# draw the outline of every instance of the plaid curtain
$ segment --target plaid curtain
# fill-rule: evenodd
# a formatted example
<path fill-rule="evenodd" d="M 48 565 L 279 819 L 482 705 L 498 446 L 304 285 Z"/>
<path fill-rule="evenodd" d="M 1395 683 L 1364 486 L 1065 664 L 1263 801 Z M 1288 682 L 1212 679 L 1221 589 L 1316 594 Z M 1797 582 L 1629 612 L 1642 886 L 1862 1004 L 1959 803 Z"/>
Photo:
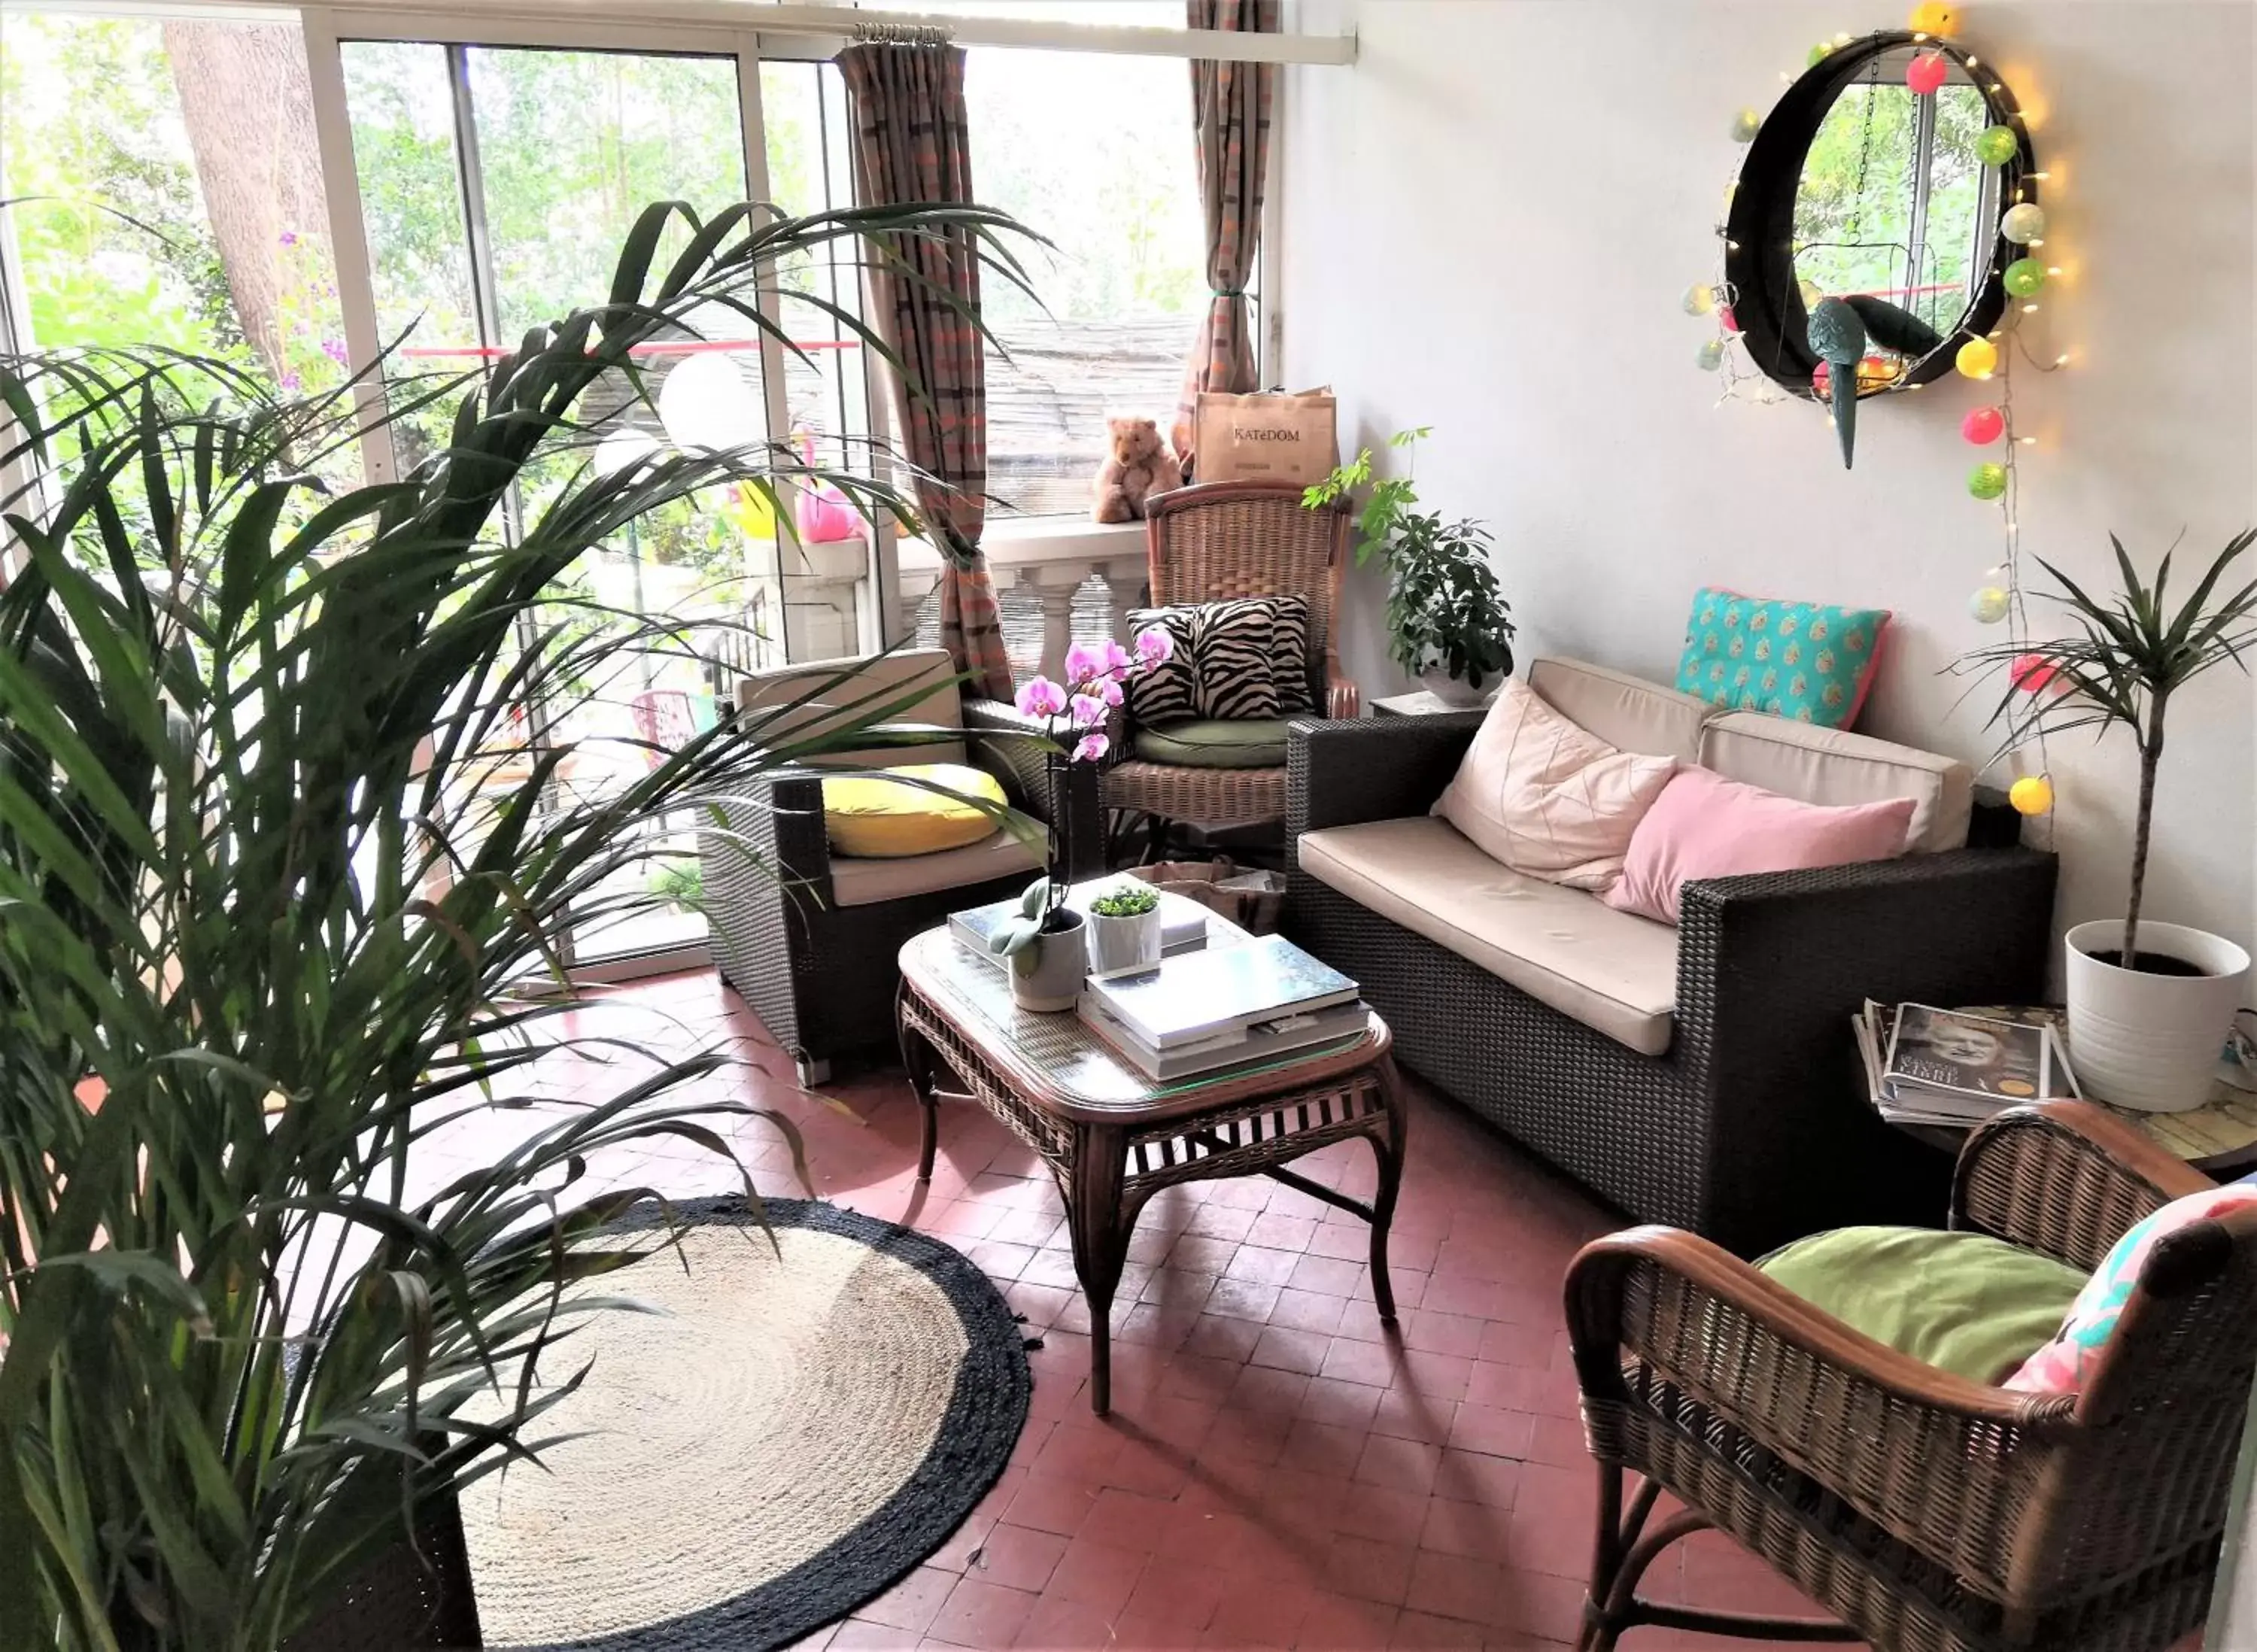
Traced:
<path fill-rule="evenodd" d="M 1190 65 L 1199 178 L 1205 215 L 1210 305 L 1191 350 L 1172 437 L 1178 455 L 1190 456 L 1197 398 L 1201 390 L 1242 392 L 1257 389 L 1256 364 L 1245 291 L 1256 256 L 1277 72 L 1274 65 L 1194 59 Z M 1280 0 L 1186 0 L 1188 28 L 1276 33 L 1280 26 Z"/>
<path fill-rule="evenodd" d="M 977 240 L 969 231 L 940 237 L 876 237 L 871 276 L 875 328 L 904 364 L 895 376 L 902 441 L 909 459 L 922 472 L 914 487 L 928 532 L 945 554 L 940 580 L 940 642 L 981 693 L 1008 700 L 1013 691 L 992 579 L 980 548 L 987 471 L 984 353 L 980 330 L 950 300 L 979 309 L 980 271 Z M 853 122 L 853 166 L 859 201 L 867 206 L 973 202 L 962 50 L 938 45 L 867 43 L 848 46 L 837 58 L 851 101 Z"/>

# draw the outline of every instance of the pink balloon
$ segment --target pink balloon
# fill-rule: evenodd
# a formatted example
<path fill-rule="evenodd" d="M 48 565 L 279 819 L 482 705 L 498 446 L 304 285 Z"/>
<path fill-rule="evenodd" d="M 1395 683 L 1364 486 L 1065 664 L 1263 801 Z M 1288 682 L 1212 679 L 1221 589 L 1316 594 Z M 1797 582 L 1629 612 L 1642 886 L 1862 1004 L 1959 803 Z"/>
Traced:
<path fill-rule="evenodd" d="M 1915 95 L 1925 96 L 1935 94 L 1945 82 L 1949 74 L 1949 61 L 1942 53 L 1931 52 L 1916 55 L 1908 65 L 1906 73 L 1907 84 Z"/>
<path fill-rule="evenodd" d="M 2055 682 L 2059 674 L 2057 668 L 2038 654 L 2027 653 L 2016 657 L 2010 667 L 2010 681 L 2016 688 L 2032 695 L 2041 693 Z"/>
<path fill-rule="evenodd" d="M 1970 443 L 1979 446 L 1991 444 L 2000 439 L 2005 428 L 2005 416 L 1999 407 L 1987 406 L 1975 408 L 1965 416 L 1962 427 L 1963 437 Z"/>

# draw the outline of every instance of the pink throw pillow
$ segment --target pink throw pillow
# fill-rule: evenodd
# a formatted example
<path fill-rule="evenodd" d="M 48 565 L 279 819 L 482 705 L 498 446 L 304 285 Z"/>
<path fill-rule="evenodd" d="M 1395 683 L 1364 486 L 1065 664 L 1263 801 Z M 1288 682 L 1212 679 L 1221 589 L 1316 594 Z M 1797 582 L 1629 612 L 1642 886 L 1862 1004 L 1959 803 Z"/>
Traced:
<path fill-rule="evenodd" d="M 1843 807 L 1808 804 L 1724 777 L 1707 768 L 1680 768 L 1631 836 L 1621 878 L 1603 897 L 1614 907 L 1675 925 L 1680 920 L 1680 889 L 1685 882 L 1737 875 L 1825 867 L 1899 858 L 1904 853 L 1915 801 L 1907 798 Z"/>
<path fill-rule="evenodd" d="M 1619 752 L 1557 711 L 1520 681 L 1506 681 L 1452 781 L 1433 808 L 1486 853 L 1514 871 L 1571 887 L 1600 893 L 1614 884 L 1637 824 L 1669 780 L 1676 759 Z"/>

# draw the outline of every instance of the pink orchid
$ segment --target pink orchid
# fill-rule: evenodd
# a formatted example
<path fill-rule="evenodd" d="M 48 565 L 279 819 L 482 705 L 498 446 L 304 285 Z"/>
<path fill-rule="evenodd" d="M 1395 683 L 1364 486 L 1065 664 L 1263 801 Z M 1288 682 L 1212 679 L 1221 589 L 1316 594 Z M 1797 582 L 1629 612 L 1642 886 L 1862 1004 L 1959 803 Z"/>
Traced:
<path fill-rule="evenodd" d="M 1107 675 L 1117 675 L 1128 670 L 1133 663 L 1133 658 L 1129 652 L 1116 641 L 1107 639 L 1104 644 L 1105 665 Z"/>
<path fill-rule="evenodd" d="M 1171 634 L 1164 628 L 1156 627 L 1140 632 L 1136 639 L 1136 653 L 1142 664 L 1149 669 L 1167 661 L 1172 656 L 1173 646 Z"/>
<path fill-rule="evenodd" d="M 1109 677 L 1094 689 L 1107 706 L 1118 708 L 1124 703 L 1125 695 L 1121 682 Z"/>
<path fill-rule="evenodd" d="M 1064 659 L 1064 674 L 1067 683 L 1078 687 L 1087 683 L 1102 674 L 1106 667 L 1105 656 L 1101 651 L 1082 643 L 1077 643 L 1070 646 Z"/>
<path fill-rule="evenodd" d="M 1056 716 L 1066 710 L 1067 697 L 1065 690 L 1058 684 L 1044 677 L 1037 675 L 1021 687 L 1015 695 L 1016 708 L 1024 715 L 1040 717 Z"/>
<path fill-rule="evenodd" d="M 1109 749 L 1109 742 L 1107 736 L 1100 732 L 1090 732 L 1082 737 L 1072 753 L 1074 760 L 1094 763 L 1103 759 Z"/>
<path fill-rule="evenodd" d="M 1076 727 L 1086 729 L 1101 726 L 1106 721 L 1108 709 L 1107 703 L 1100 694 L 1082 693 L 1072 696 L 1070 708 L 1072 722 Z"/>

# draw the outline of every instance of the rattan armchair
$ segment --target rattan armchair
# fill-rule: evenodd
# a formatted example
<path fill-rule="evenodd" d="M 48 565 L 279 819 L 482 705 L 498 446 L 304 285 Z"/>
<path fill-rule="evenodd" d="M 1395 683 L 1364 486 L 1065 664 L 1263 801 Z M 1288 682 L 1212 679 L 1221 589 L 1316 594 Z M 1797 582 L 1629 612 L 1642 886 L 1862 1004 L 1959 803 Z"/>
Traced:
<path fill-rule="evenodd" d="M 1585 1246 L 1567 1275 L 1567 1308 L 1588 1444 L 1600 1472 L 1599 1528 L 1582 1648 L 1610 1652 L 1627 1627 L 1646 1624 L 1775 1639 L 1866 1640 L 1879 1652 L 2160 1652 L 2201 1622 L 2218 1564 L 2232 1466 L 2257 1361 L 2257 1211 L 2196 1223 L 2161 1239 L 2149 1255 L 2093 1383 L 2078 1395 L 2038 1395 L 1994 1388 L 1930 1366 L 1858 1334 L 1716 1246 L 1676 1229 L 1638 1228 Z M 2057 1103 L 2005 1112 L 1970 1138 L 1956 1164 L 1950 1221 L 2091 1269 L 2133 1221 L 2209 1181 L 2119 1120 L 2084 1104 Z M 1810 1622 L 1695 1611 L 1641 1599 L 1638 1585 L 1657 1555 L 1687 1533 L 1712 1525 L 1753 1550 L 1839 1620 Z M 1663 1490 L 1687 1507 L 1652 1522 Z M 1624 1471 L 1644 1480 L 1624 1510 Z"/>
<path fill-rule="evenodd" d="M 1147 501 L 1150 595 L 1154 605 L 1198 604 L 1260 596 L 1300 595 L 1309 607 L 1307 668 L 1312 704 L 1328 718 L 1354 718 L 1361 710 L 1359 690 L 1341 671 L 1336 651 L 1336 618 L 1346 565 L 1349 519 L 1345 502 L 1320 511 L 1304 507 L 1300 488 L 1282 484 L 1223 482 L 1197 484 L 1154 496 Z M 1286 768 L 1194 768 L 1125 757 L 1104 770 L 1100 796 L 1107 809 L 1154 820 L 1231 827 L 1283 822 L 1285 814 Z"/>

